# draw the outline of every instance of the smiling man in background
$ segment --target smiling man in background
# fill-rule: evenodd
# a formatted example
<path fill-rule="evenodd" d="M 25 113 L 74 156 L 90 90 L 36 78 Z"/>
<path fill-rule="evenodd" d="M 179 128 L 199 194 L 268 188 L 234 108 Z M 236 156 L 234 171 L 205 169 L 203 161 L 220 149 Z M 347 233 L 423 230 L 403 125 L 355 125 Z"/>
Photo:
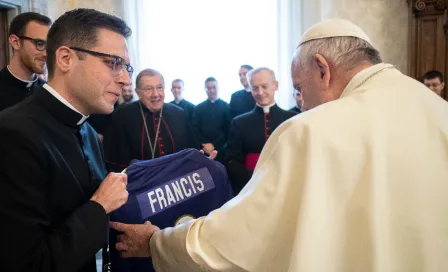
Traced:
<path fill-rule="evenodd" d="M 32 94 L 35 88 L 42 85 L 45 81 L 37 75 L 46 74 L 46 62 L 47 52 L 46 54 L 47 35 L 52 22 L 48 17 L 34 12 L 28 12 L 17 15 L 12 21 L 9 30 L 9 34 L 8 41 L 13 50 L 13 56 L 10 63 L 0 71 L 0 111 L 1 111 L 20 102 Z"/>
<path fill-rule="evenodd" d="M 275 93 L 278 89 L 278 84 L 274 72 L 268 68 L 262 67 L 251 70 L 247 75 L 249 87 L 252 95 L 256 103 L 256 107 L 249 112 L 238 116 L 233 119 L 230 127 L 227 145 L 225 162 L 235 195 L 239 193 L 251 178 L 261 152 L 265 144 L 271 135 L 279 125 L 296 114 L 282 109 L 275 103 Z"/>

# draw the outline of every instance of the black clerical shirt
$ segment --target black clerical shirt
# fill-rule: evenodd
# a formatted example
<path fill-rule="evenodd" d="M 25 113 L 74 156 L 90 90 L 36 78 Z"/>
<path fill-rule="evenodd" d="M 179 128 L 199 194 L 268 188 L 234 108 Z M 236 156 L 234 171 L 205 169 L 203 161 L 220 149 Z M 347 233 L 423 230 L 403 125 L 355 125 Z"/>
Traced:
<path fill-rule="evenodd" d="M 289 111 L 297 113 L 301 113 L 301 109 L 299 107 L 295 106 L 296 107 L 291 107 L 293 108 L 289 109 Z"/>
<path fill-rule="evenodd" d="M 229 122 L 235 117 L 250 111 L 254 108 L 256 104 L 251 92 L 245 91 L 247 90 L 244 89 L 237 91 L 232 94 L 229 106 Z"/>
<path fill-rule="evenodd" d="M 179 107 L 183 109 L 188 117 L 189 121 L 191 121 L 195 106 L 194 104 L 184 99 L 183 99 L 178 103 L 174 100 L 170 102 L 170 103 Z"/>
<path fill-rule="evenodd" d="M 227 103 L 221 99 L 219 99 L 212 103 L 212 102 L 208 99 L 196 106 L 193 116 L 192 122 L 197 138 L 201 144 L 210 143 L 214 145 L 215 149 L 219 151 L 224 146 L 226 139 L 228 127 L 229 125 L 227 117 L 229 107 Z"/>
<path fill-rule="evenodd" d="M 0 256 L 1 271 L 74 271 L 91 272 L 96 271 L 95 253 L 104 246 L 108 221 L 104 208 L 99 204 L 89 200 L 106 175 L 101 146 L 96 133 L 85 121 L 81 114 L 71 109 L 41 86 L 29 99 L 0 113 L 0 214 L 3 252 Z"/>
<path fill-rule="evenodd" d="M 31 82 L 24 81 L 17 78 L 12 74 L 6 66 L 0 72 L 0 111 L 12 106 L 22 101 L 28 97 L 33 93 L 34 89 L 44 84 L 45 83 L 42 79 L 38 78 Z"/>

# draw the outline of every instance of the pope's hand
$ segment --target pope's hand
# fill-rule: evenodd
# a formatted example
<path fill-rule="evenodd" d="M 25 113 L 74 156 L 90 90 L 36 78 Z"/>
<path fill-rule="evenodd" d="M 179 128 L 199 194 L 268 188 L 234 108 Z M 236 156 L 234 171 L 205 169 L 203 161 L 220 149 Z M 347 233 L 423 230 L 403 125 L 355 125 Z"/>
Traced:
<path fill-rule="evenodd" d="M 117 236 L 117 241 L 116 248 L 118 252 L 119 250 L 121 256 L 125 258 L 136 257 L 150 257 L 151 253 L 149 244 L 149 240 L 156 231 L 161 230 L 156 226 L 152 225 L 148 220 L 143 224 L 127 224 L 116 222 L 110 222 L 110 227 L 122 233 Z"/>

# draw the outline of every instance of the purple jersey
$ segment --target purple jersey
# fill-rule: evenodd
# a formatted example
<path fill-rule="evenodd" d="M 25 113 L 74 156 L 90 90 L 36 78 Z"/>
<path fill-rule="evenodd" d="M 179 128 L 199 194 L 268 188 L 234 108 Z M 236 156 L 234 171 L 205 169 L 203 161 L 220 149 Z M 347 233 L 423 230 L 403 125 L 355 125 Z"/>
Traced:
<path fill-rule="evenodd" d="M 168 227 L 172 227 L 189 219 L 201 217 L 218 208 L 231 199 L 233 195 L 225 167 L 221 164 L 208 158 L 195 149 L 186 149 L 179 152 L 152 160 L 144 161 L 134 161 L 127 169 L 129 198 L 127 203 L 110 215 L 110 220 L 120 222 L 132 224 L 141 224 L 148 220 L 162 229 Z M 112 266 L 112 271 L 120 272 L 129 271 L 153 271 L 152 263 L 150 258 L 140 258 L 126 259 L 120 258 L 114 247 L 117 233 L 111 229 L 110 238 L 110 250 Z"/>

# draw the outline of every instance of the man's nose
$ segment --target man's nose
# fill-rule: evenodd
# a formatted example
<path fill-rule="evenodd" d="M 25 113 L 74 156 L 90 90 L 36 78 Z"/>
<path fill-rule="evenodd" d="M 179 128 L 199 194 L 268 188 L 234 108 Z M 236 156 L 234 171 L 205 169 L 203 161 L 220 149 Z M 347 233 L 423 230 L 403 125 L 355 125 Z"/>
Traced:
<path fill-rule="evenodd" d="M 119 84 L 126 86 L 130 86 L 132 82 L 130 75 L 127 71 L 122 71 L 119 77 L 118 78 Z"/>

